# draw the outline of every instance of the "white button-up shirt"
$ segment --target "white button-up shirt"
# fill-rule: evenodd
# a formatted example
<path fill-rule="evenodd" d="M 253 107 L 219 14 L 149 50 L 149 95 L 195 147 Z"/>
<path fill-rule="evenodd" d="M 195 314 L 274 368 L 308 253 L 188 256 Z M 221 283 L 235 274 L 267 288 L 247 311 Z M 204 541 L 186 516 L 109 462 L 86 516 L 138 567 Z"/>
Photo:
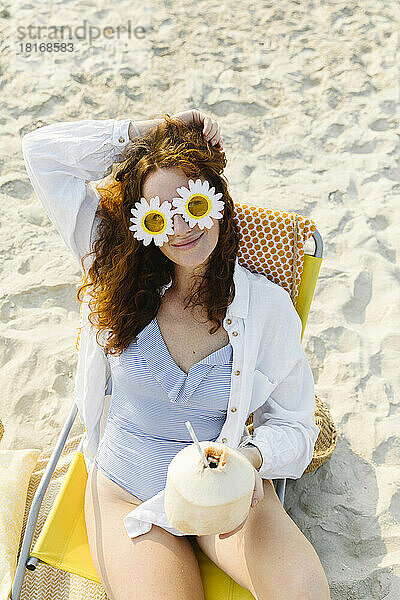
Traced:
<path fill-rule="evenodd" d="M 314 417 L 315 403 L 313 374 L 301 344 L 302 323 L 288 293 L 263 275 L 250 272 L 236 260 L 234 272 L 235 296 L 233 302 L 228 306 L 223 324 L 233 348 L 233 359 L 230 394 L 226 420 L 216 441 L 234 448 L 245 445 L 250 441 L 260 449 L 263 461 L 259 471 L 262 478 L 299 478 L 311 461 L 319 430 Z M 121 152 L 130 141 L 127 133 L 131 119 L 117 120 L 110 119 L 63 122 L 45 126 L 24 135 L 22 139 L 22 151 L 27 171 L 33 187 L 50 219 L 80 265 L 82 257 L 91 250 L 99 218 L 96 213 L 101 195 L 90 182 L 99 180 L 110 174 L 112 163 L 121 160 Z M 109 373 L 107 357 L 96 339 L 96 331 L 88 320 L 88 304 L 84 300 L 74 396 L 81 420 L 85 427 L 82 449 L 88 471 L 97 452 L 101 435 L 100 421 L 102 417 Z M 165 516 L 162 491 L 143 503 L 125 517 L 124 522 L 130 538 L 149 531 L 153 522 L 178 535 L 184 535 L 169 524 Z M 254 437 L 250 436 L 245 422 L 252 411 L 254 415 Z M 163 294 L 171 283 L 162 289 Z"/>

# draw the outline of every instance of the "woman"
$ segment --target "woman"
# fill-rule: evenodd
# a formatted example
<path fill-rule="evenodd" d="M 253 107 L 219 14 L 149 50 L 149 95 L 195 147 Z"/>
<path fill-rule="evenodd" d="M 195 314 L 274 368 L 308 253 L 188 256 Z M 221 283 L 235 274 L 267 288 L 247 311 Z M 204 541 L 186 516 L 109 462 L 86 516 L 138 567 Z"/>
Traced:
<path fill-rule="evenodd" d="M 92 298 L 89 320 L 96 329 L 97 350 L 103 341 L 110 373 L 110 408 L 101 440 L 95 440 L 92 412 L 101 413 L 97 405 L 82 404 L 79 412 L 88 432 L 85 459 L 89 466 L 85 502 L 85 514 L 90 550 L 96 570 L 111 600 L 149 598 L 204 599 L 199 567 L 189 537 L 170 527 L 161 508 L 168 463 L 179 450 L 192 441 L 184 423 L 190 420 L 199 439 L 227 443 L 244 454 L 254 467 L 256 480 L 249 517 L 233 531 L 218 535 L 195 536 L 202 550 L 222 569 L 257 598 L 329 599 L 328 583 L 315 550 L 281 506 L 271 479 L 300 476 L 310 461 L 319 430 L 314 421 L 314 394 L 312 373 L 300 344 L 301 322 L 286 291 L 237 263 L 239 235 L 233 218 L 234 206 L 222 173 L 226 164 L 219 124 L 199 111 L 192 110 L 148 121 L 88 121 L 60 123 L 41 128 L 23 137 L 23 155 L 32 184 L 58 231 L 81 264 L 88 279 L 79 291 L 88 290 Z M 114 187 L 102 190 L 102 204 L 88 183 L 110 173 L 111 164 L 118 160 Z M 87 361 L 82 388 L 104 384 L 100 368 Z M 249 413 L 254 412 L 254 437 L 240 435 Z M 94 259 L 85 267 L 89 247 Z M 83 364 L 79 357 L 77 373 Z"/>

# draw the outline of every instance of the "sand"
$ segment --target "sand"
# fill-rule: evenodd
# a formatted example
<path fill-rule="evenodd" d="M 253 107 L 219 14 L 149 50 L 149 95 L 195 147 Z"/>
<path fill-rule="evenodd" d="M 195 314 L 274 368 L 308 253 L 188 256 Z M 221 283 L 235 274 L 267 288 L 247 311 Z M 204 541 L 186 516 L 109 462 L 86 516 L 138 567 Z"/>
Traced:
<path fill-rule="evenodd" d="M 1 59 L 0 158 L 1 231 L 0 358 L 1 387 L 0 414 L 5 426 L 2 448 L 49 448 L 54 445 L 71 406 L 77 357 L 74 343 L 80 308 L 75 298 L 80 270 L 34 194 L 22 161 L 21 135 L 37 127 L 62 120 L 124 118 L 147 119 L 165 112 L 172 113 L 196 107 L 213 116 L 221 124 L 228 164 L 226 174 L 234 200 L 306 215 L 315 221 L 324 241 L 324 258 L 303 341 L 315 378 L 316 392 L 328 405 L 340 432 L 337 447 L 330 459 L 316 471 L 287 482 L 286 509 L 315 548 L 326 571 L 333 600 L 400 598 L 400 429 L 399 406 L 400 221 L 397 210 L 400 196 L 399 127 L 399 42 L 400 10 L 396 0 L 352 2 L 246 2 L 241 9 L 233 2 L 208 0 L 195 7 L 190 3 L 155 0 L 146 8 L 132 10 L 132 3 L 123 0 L 112 11 L 95 2 L 42 3 L 6 5 L 0 13 L 0 28 L 6 36 Z M 75 53 L 36 53 L 28 59 L 17 57 L 16 25 L 45 24 L 80 26 L 84 18 L 102 27 L 132 22 L 150 28 L 142 40 L 77 43 Z M 77 420 L 72 435 L 83 430 Z"/>

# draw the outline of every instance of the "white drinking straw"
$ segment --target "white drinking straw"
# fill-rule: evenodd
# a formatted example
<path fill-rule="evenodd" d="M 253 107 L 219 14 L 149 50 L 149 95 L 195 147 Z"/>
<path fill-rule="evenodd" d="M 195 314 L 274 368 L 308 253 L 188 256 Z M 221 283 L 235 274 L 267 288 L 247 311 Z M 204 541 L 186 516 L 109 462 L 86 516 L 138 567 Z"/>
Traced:
<path fill-rule="evenodd" d="M 202 460 L 203 461 L 206 468 L 210 468 L 203 450 L 200 445 L 196 435 L 190 422 L 191 421 L 186 421 L 185 424 L 191 436 L 194 443 L 198 449 L 199 452 Z"/>

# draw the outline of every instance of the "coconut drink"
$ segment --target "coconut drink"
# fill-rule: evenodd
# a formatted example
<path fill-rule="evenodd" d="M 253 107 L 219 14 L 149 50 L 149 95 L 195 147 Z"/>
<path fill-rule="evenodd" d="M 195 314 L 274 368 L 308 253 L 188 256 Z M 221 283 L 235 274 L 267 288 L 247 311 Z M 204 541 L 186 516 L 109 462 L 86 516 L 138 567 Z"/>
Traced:
<path fill-rule="evenodd" d="M 246 518 L 250 509 L 255 480 L 254 468 L 244 455 L 221 443 L 205 441 L 198 442 L 196 437 L 196 443 L 187 446 L 177 453 L 168 466 L 164 500 L 165 513 L 171 525 L 186 535 L 206 535 L 230 532 L 241 524 Z"/>

